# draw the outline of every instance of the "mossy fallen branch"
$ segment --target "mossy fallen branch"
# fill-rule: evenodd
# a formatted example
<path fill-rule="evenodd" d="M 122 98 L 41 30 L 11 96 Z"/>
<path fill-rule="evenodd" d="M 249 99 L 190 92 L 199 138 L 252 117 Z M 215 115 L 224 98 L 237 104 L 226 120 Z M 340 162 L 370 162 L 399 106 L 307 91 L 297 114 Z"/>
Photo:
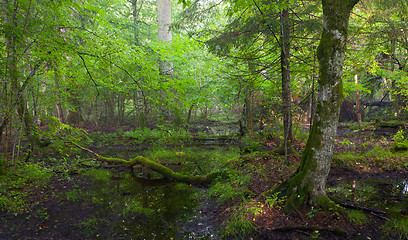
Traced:
<path fill-rule="evenodd" d="M 195 176 L 180 174 L 182 173 L 177 173 L 170 169 L 160 164 L 150 160 L 142 156 L 138 156 L 131 160 L 127 160 L 119 158 L 110 158 L 102 156 L 86 148 L 76 144 L 75 145 L 83 150 L 88 152 L 94 155 L 100 161 L 111 163 L 117 163 L 122 164 L 119 166 L 124 166 L 132 168 L 136 165 L 140 165 L 163 175 L 165 178 L 176 181 L 191 184 L 198 184 L 211 183 L 213 180 L 222 175 L 223 171 L 219 171 L 205 175 L 199 175 Z"/>

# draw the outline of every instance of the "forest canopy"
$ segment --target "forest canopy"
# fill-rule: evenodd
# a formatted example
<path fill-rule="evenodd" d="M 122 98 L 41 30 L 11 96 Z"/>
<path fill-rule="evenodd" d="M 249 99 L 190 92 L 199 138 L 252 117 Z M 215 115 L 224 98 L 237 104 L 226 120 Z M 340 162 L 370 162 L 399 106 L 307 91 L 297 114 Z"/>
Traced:
<path fill-rule="evenodd" d="M 290 76 L 291 100 L 294 104 L 295 117 L 302 116 L 306 120 L 306 114 L 299 114 L 307 110 L 311 119 L 310 103 L 316 95 L 318 71 L 316 50 L 322 27 L 321 5 L 313 1 L 283 1 L 267 4 L 259 1 L 193 1 L 172 2 L 168 26 L 171 40 L 159 40 L 156 3 L 149 1 L 28 1 L 3 1 L 2 5 L 2 76 L 1 133 L 15 122 L 35 132 L 35 127 L 47 116 L 55 116 L 65 123 L 86 126 L 115 126 L 128 125 L 143 127 L 150 123 L 170 122 L 177 124 L 187 123 L 194 118 L 206 118 L 208 113 L 219 111 L 223 113 L 251 111 L 243 120 L 244 124 L 257 120 L 273 122 L 280 118 L 281 111 L 272 107 L 276 102 L 278 106 L 288 93 L 282 94 L 280 62 L 281 46 L 281 28 L 284 23 L 290 33 L 287 45 L 290 49 Z M 378 101 L 393 101 L 397 117 L 403 118 L 406 106 L 404 98 L 406 81 L 406 3 L 402 1 L 365 1 L 358 4 L 351 15 L 348 47 L 344 72 L 344 86 L 345 96 L 353 100 L 358 89 L 363 103 Z M 161 62 L 171 63 L 172 73 L 169 77 L 160 70 Z M 287 6 L 291 6 L 286 19 L 282 19 L 281 12 Z M 248 106 L 251 98 L 254 106 Z M 366 117 L 377 118 L 369 113 Z M 17 118 L 15 109 L 20 109 Z M 251 131 L 250 123 L 246 127 Z M 242 118 L 236 114 L 235 119 Z"/>

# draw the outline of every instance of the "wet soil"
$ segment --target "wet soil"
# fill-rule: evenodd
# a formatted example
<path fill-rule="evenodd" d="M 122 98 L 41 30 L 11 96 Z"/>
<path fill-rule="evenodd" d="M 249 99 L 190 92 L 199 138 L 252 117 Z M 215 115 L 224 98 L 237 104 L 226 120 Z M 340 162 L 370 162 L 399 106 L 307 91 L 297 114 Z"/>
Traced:
<path fill-rule="evenodd" d="M 0 235 L 0 239 L 83 239 L 83 235 L 80 228 L 77 224 L 90 216 L 94 215 L 98 206 L 84 201 L 75 202 L 67 201 L 64 193 L 73 190 L 75 185 L 80 185 L 82 189 L 87 187 L 86 181 L 82 178 L 78 176 L 71 181 L 61 180 L 57 174 L 46 189 L 32 192 L 30 197 L 33 202 L 39 201 L 39 205 L 35 207 L 31 213 L 27 213 L 17 216 L 3 212 L 1 214 Z M 41 216 L 35 215 L 43 209 L 46 215 Z"/>
<path fill-rule="evenodd" d="M 30 214 L 12 215 L 5 212 L 0 212 L 0 239 L 90 239 L 87 235 L 86 230 L 81 227 L 79 223 L 97 214 L 100 206 L 83 200 L 77 201 L 67 201 L 65 193 L 74 189 L 78 186 L 84 189 L 88 188 L 87 179 L 75 174 L 70 181 L 64 180 L 57 174 L 46 189 L 39 189 L 31 193 L 31 200 L 40 202 Z M 368 215 L 370 219 L 369 224 L 357 225 L 351 223 L 344 212 L 325 212 L 308 209 L 290 214 L 283 212 L 283 206 L 278 204 L 274 207 L 262 206 L 264 213 L 261 218 L 257 218 L 255 222 L 259 227 L 257 232 L 248 237 L 248 239 L 309 239 L 313 238 L 326 239 L 382 239 L 384 233 L 382 227 L 386 220 L 380 216 L 373 214 Z M 194 209 L 193 217 L 180 229 L 176 239 L 183 239 L 185 234 L 189 234 L 189 239 L 218 239 L 216 232 L 222 221 L 230 215 L 230 206 L 217 207 L 214 200 L 206 199 L 200 206 Z M 250 189 L 254 194 L 256 200 L 262 201 L 260 195 L 282 180 L 280 173 L 272 166 L 282 164 L 273 156 L 260 155 L 259 157 L 253 157 L 247 161 L 252 164 L 266 166 L 267 176 L 258 174 L 254 169 L 250 185 Z M 332 167 L 328 180 L 328 186 L 333 185 L 340 179 L 389 178 L 407 178 L 407 169 L 385 172 L 379 168 L 366 171 L 341 167 Z M 348 134 L 348 130 L 340 129 L 338 141 L 348 140 L 354 144 L 336 146 L 336 152 L 351 150 L 356 151 L 361 150 L 365 137 L 372 138 L 371 132 L 361 136 Z M 133 237 L 123 237 L 115 236 L 107 230 L 100 235 L 91 239 L 131 239 Z M 291 168 L 283 172 L 283 179 L 288 178 L 295 169 Z M 301 161 L 299 157 L 293 156 L 289 159 L 294 166 Z M 39 209 L 47 212 L 46 216 L 40 216 Z M 305 143 L 299 143 L 298 150 L 303 147 Z M 107 226 L 111 219 L 106 219 Z M 388 130 L 386 135 L 392 135 Z M 269 143 L 270 147 L 275 144 Z"/>

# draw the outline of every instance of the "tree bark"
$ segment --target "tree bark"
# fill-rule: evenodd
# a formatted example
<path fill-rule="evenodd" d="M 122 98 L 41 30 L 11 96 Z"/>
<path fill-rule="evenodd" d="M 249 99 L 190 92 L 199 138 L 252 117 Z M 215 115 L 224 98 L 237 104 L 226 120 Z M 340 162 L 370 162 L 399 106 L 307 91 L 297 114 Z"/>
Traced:
<path fill-rule="evenodd" d="M 288 7 L 281 11 L 281 60 L 282 94 L 282 111 L 283 119 L 284 137 L 283 146 L 284 150 L 285 162 L 289 161 L 288 160 L 288 155 L 293 148 L 291 144 L 292 140 L 292 127 L 291 104 L 291 98 L 290 75 L 290 64 L 289 60 L 290 56 L 290 40 L 289 17 L 289 7 Z"/>
<path fill-rule="evenodd" d="M 57 99 L 58 99 L 56 104 L 57 116 L 59 119 L 61 123 L 65 123 L 65 121 L 62 104 L 61 103 L 62 98 L 61 97 L 60 90 L 61 92 L 59 83 L 60 81 L 60 76 L 58 73 L 57 64 L 55 60 L 54 62 L 54 72 L 55 70 L 54 76 L 55 86 Z"/>
<path fill-rule="evenodd" d="M 323 30 L 317 53 L 320 71 L 318 99 L 316 109 L 313 125 L 302 158 L 301 163 L 296 173 L 287 181 L 278 186 L 275 190 L 287 195 L 286 209 L 290 211 L 305 205 L 326 208 L 332 205 L 333 202 L 327 197 L 325 190 L 326 182 L 330 167 L 333 153 L 334 143 L 337 128 L 339 112 L 343 97 L 343 92 L 342 77 L 344 54 L 346 49 L 347 33 L 349 17 L 352 10 L 359 0 L 322 0 L 323 12 Z"/>
<path fill-rule="evenodd" d="M 139 31 L 138 20 L 138 16 L 140 11 L 141 10 L 137 8 L 137 4 L 138 0 L 131 0 L 132 8 L 132 12 L 134 28 L 134 41 L 136 46 L 139 46 Z"/>
<path fill-rule="evenodd" d="M 252 84 L 248 84 L 248 88 L 245 92 L 245 108 L 244 106 L 245 113 L 244 111 L 245 127 L 246 131 L 249 131 L 250 136 L 252 137 L 254 136 L 253 121 L 253 98 L 252 94 L 253 88 Z"/>
<path fill-rule="evenodd" d="M 172 33 L 170 29 L 171 21 L 171 1 L 169 0 L 158 0 L 157 2 L 158 16 L 158 37 L 159 41 L 161 41 L 171 43 L 172 39 Z M 173 74 L 173 66 L 172 62 L 163 60 L 165 61 L 160 61 L 160 73 L 163 75 L 168 75 L 172 76 Z"/>
<path fill-rule="evenodd" d="M 147 103 L 145 98 L 142 89 L 138 89 L 140 90 L 136 90 L 136 93 L 134 99 L 135 106 L 138 119 L 138 126 L 142 128 L 146 127 L 147 107 Z M 143 1 L 141 1 L 139 9 L 137 5 L 138 4 L 138 0 L 131 0 L 132 5 L 132 9 L 134 33 L 134 42 L 135 46 L 140 46 L 139 31 L 139 16 L 138 18 L 142 5 L 143 5 Z M 138 68 L 140 67 L 139 65 Z"/>

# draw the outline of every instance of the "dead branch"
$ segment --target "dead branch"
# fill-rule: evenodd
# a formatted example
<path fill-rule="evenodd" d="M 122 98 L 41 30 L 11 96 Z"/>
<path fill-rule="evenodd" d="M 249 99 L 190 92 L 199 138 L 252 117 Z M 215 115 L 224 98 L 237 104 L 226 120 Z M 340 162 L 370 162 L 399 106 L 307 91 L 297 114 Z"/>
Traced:
<path fill-rule="evenodd" d="M 140 165 L 154 171 L 158 172 L 166 178 L 170 180 L 188 183 L 191 184 L 198 184 L 209 183 L 222 174 L 222 172 L 217 172 L 211 173 L 207 175 L 200 175 L 196 176 L 190 175 L 186 175 L 179 173 L 177 173 L 170 169 L 160 164 L 150 160 L 142 156 L 138 156 L 131 160 L 127 160 L 119 158 L 110 158 L 102 156 L 96 153 L 91 150 L 76 144 L 75 145 L 79 148 L 92 154 L 96 156 L 97 160 L 110 163 L 119 163 L 119 166 L 124 166 L 132 168 L 136 165 Z"/>

